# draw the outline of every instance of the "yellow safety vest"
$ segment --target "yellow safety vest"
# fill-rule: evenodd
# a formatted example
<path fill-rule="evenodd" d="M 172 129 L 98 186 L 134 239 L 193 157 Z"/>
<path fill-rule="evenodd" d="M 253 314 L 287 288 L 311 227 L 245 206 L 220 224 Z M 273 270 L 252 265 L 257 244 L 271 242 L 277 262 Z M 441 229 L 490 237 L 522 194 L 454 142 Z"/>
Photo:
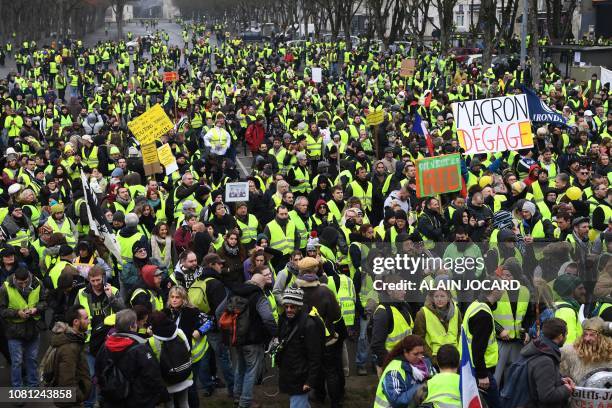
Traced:
<path fill-rule="evenodd" d="M 93 316 L 91 310 L 89 303 L 89 299 L 84 292 L 86 288 L 81 288 L 78 293 L 77 298 L 78 303 L 84 308 L 88 316 L 89 316 L 90 322 L 87 329 L 86 336 L 86 343 L 90 341 L 91 331 L 91 320 Z M 111 287 L 111 290 L 114 296 L 118 291 L 118 289 L 114 287 Z M 102 313 L 102 311 L 99 312 Z"/>
<path fill-rule="evenodd" d="M 236 217 L 236 222 L 242 233 L 241 238 L 241 244 L 247 244 L 252 241 L 256 240 L 257 236 L 258 222 L 257 218 L 252 214 L 248 214 L 248 219 L 246 224 L 241 221 Z"/>
<path fill-rule="evenodd" d="M 473 301 L 465 312 L 465 316 L 462 325 L 465 332 L 468 344 L 471 362 L 474 366 L 474 361 L 472 353 L 472 347 L 473 335 L 470 331 L 468 322 L 474 315 L 483 310 L 490 315 L 492 322 L 492 326 L 494 329 L 494 318 L 490 308 L 487 304 L 477 301 Z M 488 368 L 495 367 L 498 361 L 498 346 L 495 335 L 495 330 L 493 329 L 489 335 L 488 344 L 486 349 L 484 358 L 486 367 Z"/>
<path fill-rule="evenodd" d="M 151 306 L 152 304 L 153 311 L 160 311 L 164 308 L 163 301 L 161 296 L 157 295 L 152 291 L 148 289 L 139 288 L 135 290 L 130 298 L 130 304 L 132 304 L 134 298 L 138 296 L 139 294 L 143 293 L 147 294 L 150 298 Z"/>
<path fill-rule="evenodd" d="M 404 382 L 406 379 L 406 374 L 402 366 L 402 360 L 396 359 L 390 362 L 384 370 L 379 380 L 374 403 L 373 408 L 387 408 L 391 407 L 386 395 L 385 396 L 383 385 L 387 374 L 392 371 L 397 371 Z"/>
<path fill-rule="evenodd" d="M 439 349 L 442 345 L 448 344 L 453 345 L 459 350 L 458 334 L 459 329 L 458 309 L 456 303 L 454 313 L 448 324 L 448 329 L 445 329 L 439 318 L 430 309 L 425 306 L 422 309 L 425 317 L 426 327 L 425 341 L 432 351 L 432 355 L 436 356 Z"/>
<path fill-rule="evenodd" d="M 293 210 L 289 212 L 290 219 L 295 226 L 296 232 L 300 238 L 300 248 L 305 248 L 307 244 L 310 231 L 310 226 L 308 221 L 305 223 L 296 211 L 297 210 Z"/>
<path fill-rule="evenodd" d="M 48 275 L 52 282 L 53 288 L 57 289 L 58 280 L 65 267 L 68 265 L 72 265 L 71 263 L 66 261 L 60 260 L 53 267 L 49 272 Z"/>
<path fill-rule="evenodd" d="M 347 275 L 339 274 L 339 281 L 340 287 L 336 289 L 335 280 L 331 276 L 328 280 L 328 287 L 333 291 L 340 306 L 342 314 L 346 326 L 353 326 L 355 321 L 355 306 L 356 300 L 355 289 L 353 283 Z"/>
<path fill-rule="evenodd" d="M 567 335 L 566 344 L 572 344 L 581 336 L 583 332 L 581 323 L 578 317 L 578 314 L 571 304 L 562 300 L 555 302 L 555 317 L 561 319 L 566 322 L 567 326 Z"/>
<path fill-rule="evenodd" d="M 132 260 L 133 258 L 132 248 L 135 243 L 140 240 L 144 236 L 142 232 L 138 232 L 130 237 L 124 237 L 117 233 L 116 237 L 120 247 L 122 259 L 124 263 Z"/>
<path fill-rule="evenodd" d="M 40 299 L 41 283 L 36 277 L 32 276 L 32 281 L 38 284 L 36 287 L 32 289 L 28 295 L 28 300 L 24 299 L 22 295 L 17 288 L 9 284 L 8 280 L 3 283 L 6 289 L 8 300 L 8 309 L 19 310 L 36 307 Z M 22 319 L 18 317 L 8 318 L 6 319 L 13 323 L 22 323 L 26 321 L 26 319 Z M 40 320 L 40 314 L 32 317 L 36 320 Z"/>
<path fill-rule="evenodd" d="M 210 143 L 213 147 L 214 148 L 218 148 L 226 146 L 227 142 L 227 134 L 220 129 L 216 127 L 211 128 L 212 135 L 210 139 Z"/>
<path fill-rule="evenodd" d="M 529 306 L 530 295 L 529 291 L 525 286 L 520 286 L 515 315 L 513 315 L 511 305 L 507 291 L 504 291 L 501 298 L 497 303 L 497 307 L 493 312 L 494 319 L 506 330 L 508 330 L 510 339 L 519 339 L 521 324 Z"/>
<path fill-rule="evenodd" d="M 48 226 L 52 228 L 53 232 L 58 232 L 63 234 L 65 238 L 67 243 L 72 246 L 76 245 L 76 240 L 72 232 L 72 231 L 69 219 L 65 216 L 61 228 L 59 226 L 53 217 L 49 217 L 46 222 Z"/>
<path fill-rule="evenodd" d="M 272 220 L 268 225 L 268 229 L 270 230 L 270 247 L 277 250 L 281 251 L 285 255 L 291 254 L 295 248 L 294 248 L 296 229 L 295 224 L 289 219 L 286 226 L 286 232 L 283 232 L 281 227 L 276 220 Z"/>
<path fill-rule="evenodd" d="M 310 183 L 310 176 L 307 171 L 303 171 L 301 167 L 297 166 L 293 168 L 296 179 L 301 179 L 306 180 L 291 189 L 295 192 L 302 193 L 307 193 L 311 190 Z"/>
<path fill-rule="evenodd" d="M 411 315 L 408 323 L 402 314 L 395 306 L 389 305 L 384 305 L 380 304 L 376 309 L 375 313 L 382 308 L 385 313 L 388 306 L 391 309 L 393 321 L 393 330 L 387 336 L 385 343 L 386 350 L 389 351 L 404 338 L 412 334 L 414 323 Z"/>
<path fill-rule="evenodd" d="M 160 357 L 162 346 L 162 341 L 157 338 L 153 336 L 148 339 L 148 342 L 157 360 L 160 361 Z M 178 329 L 177 332 L 177 336 L 186 343 L 188 343 L 186 336 L 182 330 Z M 193 373 L 192 371 L 187 379 L 193 379 Z M 191 363 L 194 363 L 193 359 Z"/>
<path fill-rule="evenodd" d="M 362 204 L 364 209 L 371 210 L 372 208 L 372 183 L 368 181 L 367 191 L 365 191 L 359 183 L 355 180 L 351 182 L 350 181 L 349 185 L 352 189 L 353 196 L 359 198 Z"/>
<path fill-rule="evenodd" d="M 460 376 L 455 373 L 450 373 L 442 372 L 435 375 L 427 381 L 427 397 L 423 403 L 432 403 L 434 408 L 462 408 L 462 402 L 460 392 Z"/>

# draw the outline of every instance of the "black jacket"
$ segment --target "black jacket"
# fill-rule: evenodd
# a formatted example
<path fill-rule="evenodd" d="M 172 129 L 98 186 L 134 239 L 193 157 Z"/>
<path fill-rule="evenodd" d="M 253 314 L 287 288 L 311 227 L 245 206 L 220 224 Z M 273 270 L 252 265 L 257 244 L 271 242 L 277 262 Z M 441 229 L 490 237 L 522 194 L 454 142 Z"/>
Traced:
<path fill-rule="evenodd" d="M 559 371 L 560 355 L 560 351 L 556 344 L 543 336 L 526 345 L 521 351 L 521 357 L 528 358 L 534 357 L 527 364 L 530 400 L 527 407 L 532 408 L 544 408 L 563 407 L 568 402 L 570 395 L 569 389 L 564 386 L 562 378 Z"/>
<path fill-rule="evenodd" d="M 183 307 L 177 310 L 171 309 L 163 309 L 164 313 L 176 323 L 178 320 L 178 326 L 184 333 L 191 346 L 193 332 L 199 328 L 204 322 L 205 314 L 195 307 Z"/>
<path fill-rule="evenodd" d="M 147 342 L 135 333 L 115 333 L 108 337 L 96 358 L 95 367 L 96 378 L 100 379 L 109 359 L 113 358 L 117 367 L 123 374 L 130 384 L 130 393 L 125 402 L 117 404 L 106 401 L 102 405 L 106 408 L 153 408 L 162 400 L 166 398 L 166 387 L 161 376 L 159 364 Z"/>
<path fill-rule="evenodd" d="M 319 318 L 309 316 L 307 309 L 303 308 L 299 315 L 290 320 L 283 314 L 280 318 L 278 338 L 282 345 L 276 356 L 276 361 L 279 367 L 279 388 L 281 392 L 292 395 L 305 393 L 302 387 L 306 384 L 312 387 L 317 384 L 321 369 L 321 362 L 324 348 L 325 330 L 323 323 Z M 291 334 L 297 326 L 296 332 Z"/>
<path fill-rule="evenodd" d="M 206 284 L 206 298 L 210 307 L 210 314 L 213 315 L 215 314 L 220 304 L 223 302 L 226 297 L 227 291 L 224 283 L 222 280 L 223 276 L 214 270 L 210 268 L 205 268 L 202 272 L 201 276 L 197 279 L 202 280 L 211 277 L 215 279 L 208 280 Z"/>

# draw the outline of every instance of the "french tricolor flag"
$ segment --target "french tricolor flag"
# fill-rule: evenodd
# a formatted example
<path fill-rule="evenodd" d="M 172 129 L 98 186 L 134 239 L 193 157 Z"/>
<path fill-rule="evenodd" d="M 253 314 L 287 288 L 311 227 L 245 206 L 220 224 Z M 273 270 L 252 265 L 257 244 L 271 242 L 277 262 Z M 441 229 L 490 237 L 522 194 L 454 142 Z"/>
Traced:
<path fill-rule="evenodd" d="M 462 341 L 461 366 L 460 367 L 460 386 L 462 401 L 462 406 L 465 408 L 483 408 L 483 407 L 479 394 L 473 366 L 472 365 L 470 357 L 470 352 L 465 331 L 462 329 L 461 337 Z"/>
<path fill-rule="evenodd" d="M 415 113 L 415 117 L 412 129 L 416 133 L 421 136 L 425 138 L 427 147 L 430 154 L 430 156 L 434 156 L 434 146 L 430 135 L 422 120 L 421 116 L 417 113 Z"/>

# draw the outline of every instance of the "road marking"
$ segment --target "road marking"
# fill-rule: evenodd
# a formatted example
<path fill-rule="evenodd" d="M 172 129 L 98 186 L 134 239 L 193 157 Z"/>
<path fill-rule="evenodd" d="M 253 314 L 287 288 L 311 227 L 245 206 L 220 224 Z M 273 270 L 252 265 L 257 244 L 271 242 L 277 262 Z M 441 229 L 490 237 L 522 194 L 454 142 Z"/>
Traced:
<path fill-rule="evenodd" d="M 247 159 L 250 157 L 245 156 L 241 156 L 243 157 L 236 156 L 236 161 L 240 169 L 242 170 L 244 177 L 246 177 L 250 176 L 250 172 L 248 172 L 245 166 L 242 162 L 241 160 L 243 159 Z"/>

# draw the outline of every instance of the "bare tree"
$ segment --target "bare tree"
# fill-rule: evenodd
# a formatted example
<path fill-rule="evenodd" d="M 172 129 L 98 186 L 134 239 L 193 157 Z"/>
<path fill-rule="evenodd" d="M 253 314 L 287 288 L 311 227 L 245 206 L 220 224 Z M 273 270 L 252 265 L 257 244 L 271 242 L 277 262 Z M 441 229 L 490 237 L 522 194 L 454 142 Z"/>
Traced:
<path fill-rule="evenodd" d="M 545 0 L 547 25 L 548 33 L 552 44 L 561 44 L 567 37 L 572 24 L 572 16 L 578 0 L 569 0 L 565 1 L 559 0 Z"/>
<path fill-rule="evenodd" d="M 531 65 L 531 69 L 532 87 L 535 89 L 539 89 L 541 81 L 540 51 L 538 42 L 539 40 L 539 34 L 537 18 L 537 14 L 538 0 L 529 0 L 529 7 L 527 32 L 531 33 L 531 38 L 528 50 L 528 54 Z"/>
<path fill-rule="evenodd" d="M 440 28 L 440 36 L 441 50 L 444 54 L 448 49 L 450 44 L 450 40 L 454 29 L 453 10 L 458 0 L 435 0 L 435 5 L 436 3 L 439 18 Z"/>
<path fill-rule="evenodd" d="M 423 39 L 427 25 L 429 22 L 429 10 L 433 0 L 403 0 L 404 6 L 406 10 L 405 16 L 407 31 L 411 32 L 416 42 L 422 44 Z M 440 28 L 431 21 L 432 26 L 436 29 Z"/>
<path fill-rule="evenodd" d="M 406 11 L 403 0 L 367 0 L 366 4 L 372 18 L 373 24 L 379 39 L 382 41 L 384 49 L 397 38 L 398 31 L 400 32 L 404 22 Z M 387 27 L 387 22 L 390 18 L 390 22 L 389 35 L 386 35 Z"/>
<path fill-rule="evenodd" d="M 494 50 L 499 46 L 501 40 L 508 44 L 511 38 L 513 23 L 516 18 L 519 0 L 482 0 L 480 8 L 478 28 L 482 30 L 484 42 L 483 56 L 482 58 L 484 67 L 489 67 L 491 63 Z"/>

